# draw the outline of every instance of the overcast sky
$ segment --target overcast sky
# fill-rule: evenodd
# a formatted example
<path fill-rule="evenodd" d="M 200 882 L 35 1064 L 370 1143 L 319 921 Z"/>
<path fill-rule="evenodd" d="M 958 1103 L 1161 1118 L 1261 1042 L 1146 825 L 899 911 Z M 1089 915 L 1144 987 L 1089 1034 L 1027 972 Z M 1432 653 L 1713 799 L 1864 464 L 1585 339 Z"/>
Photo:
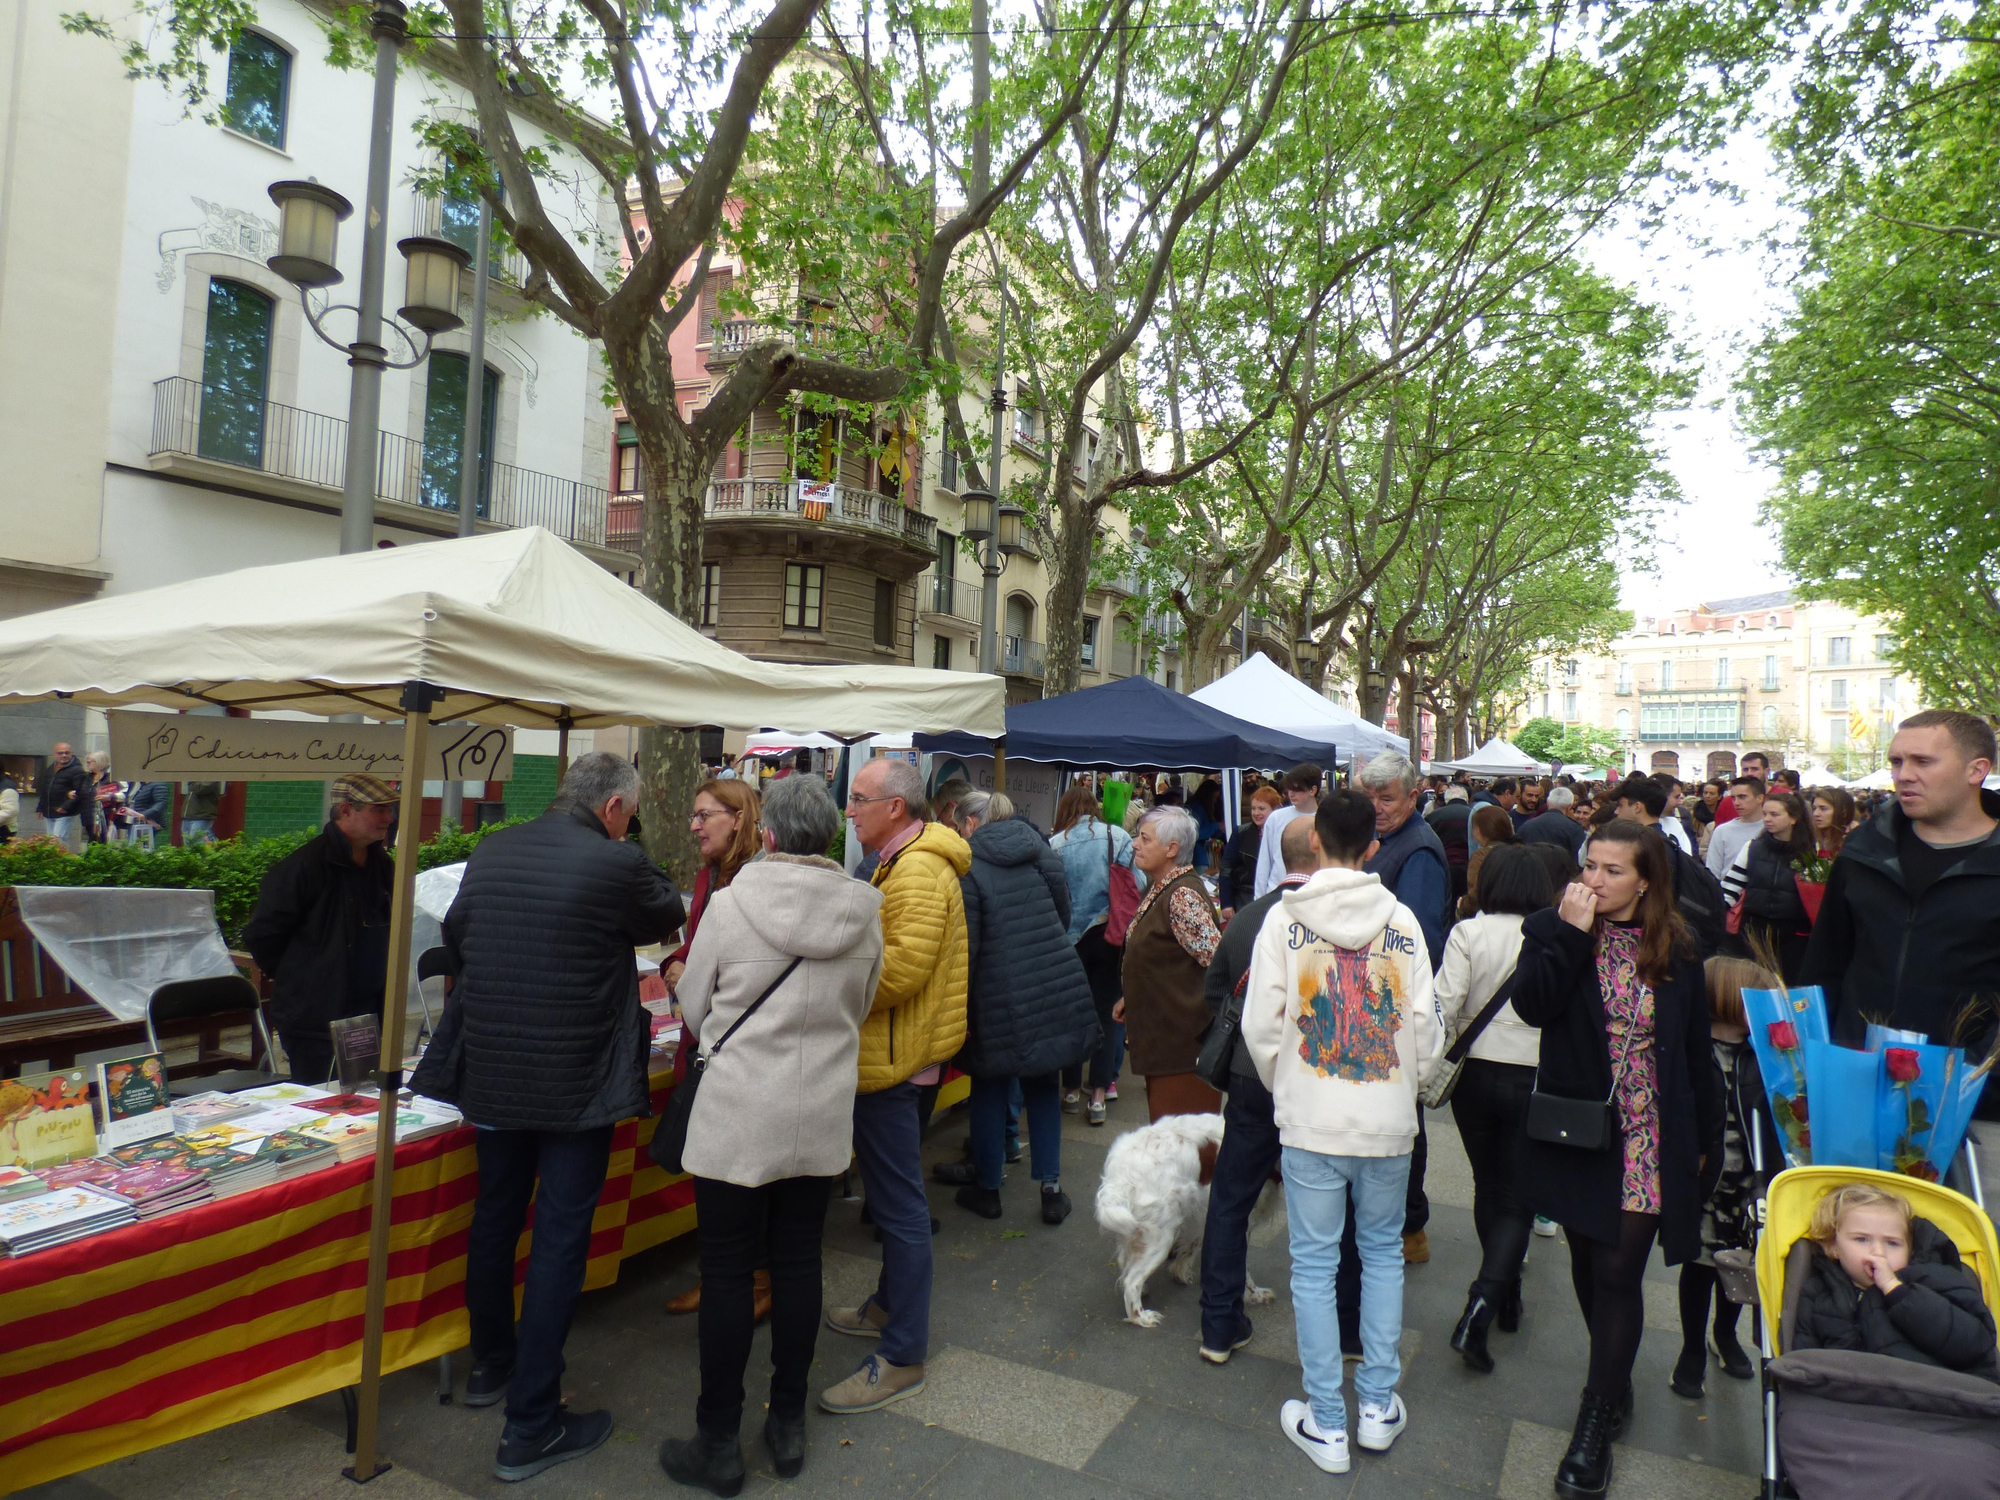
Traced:
<path fill-rule="evenodd" d="M 1742 192 L 1742 202 L 1704 194 L 1684 201 L 1672 224 L 1646 238 L 1628 228 L 1603 235 L 1590 246 L 1591 258 L 1603 269 L 1669 310 L 1683 339 L 1704 359 L 1703 385 L 1695 407 L 1663 416 L 1658 436 L 1685 500 L 1663 520 L 1655 573 L 1623 571 L 1624 606 L 1641 615 L 1662 613 L 1702 601 L 1788 587 L 1773 537 L 1754 524 L 1758 505 L 1771 483 L 1770 471 L 1756 459 L 1734 422 L 1731 384 L 1746 349 L 1785 306 L 1782 265 L 1765 251 L 1764 237 L 1783 215 L 1771 160 L 1760 138 L 1746 134 L 1735 141 L 1716 168 Z"/>

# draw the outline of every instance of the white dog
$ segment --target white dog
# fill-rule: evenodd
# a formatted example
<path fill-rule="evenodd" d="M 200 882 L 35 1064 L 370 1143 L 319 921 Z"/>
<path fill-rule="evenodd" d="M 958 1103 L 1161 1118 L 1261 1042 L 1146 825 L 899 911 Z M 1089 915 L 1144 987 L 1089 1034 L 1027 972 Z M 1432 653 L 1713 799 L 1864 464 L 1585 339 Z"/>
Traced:
<path fill-rule="evenodd" d="M 1121 1135 L 1108 1151 L 1094 1209 L 1100 1227 L 1118 1238 L 1119 1281 L 1127 1321 L 1145 1328 L 1159 1325 L 1161 1313 L 1143 1306 L 1143 1288 L 1150 1275 L 1172 1257 L 1174 1278 L 1186 1286 L 1197 1280 L 1210 1189 L 1200 1181 L 1200 1149 L 1219 1145 L 1224 1128 L 1221 1114 L 1170 1115 L 1147 1127 Z M 1253 1227 L 1271 1219 L 1282 1199 L 1282 1190 L 1267 1183 L 1252 1214 Z M 1269 1303 L 1275 1294 L 1246 1277 L 1245 1301 L 1255 1304 Z"/>

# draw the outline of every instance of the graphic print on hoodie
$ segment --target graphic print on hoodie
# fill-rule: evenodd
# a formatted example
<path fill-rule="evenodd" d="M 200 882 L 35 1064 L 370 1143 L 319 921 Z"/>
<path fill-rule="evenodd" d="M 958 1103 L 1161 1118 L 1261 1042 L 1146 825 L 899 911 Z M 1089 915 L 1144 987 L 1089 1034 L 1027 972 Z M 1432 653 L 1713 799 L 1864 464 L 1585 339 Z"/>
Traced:
<path fill-rule="evenodd" d="M 1357 1082 L 1388 1081 L 1397 1077 L 1396 1037 L 1402 1016 L 1390 973 L 1372 973 L 1369 950 L 1334 946 L 1330 962 L 1317 969 L 1303 968 L 1299 977 L 1300 1003 L 1297 1027 L 1301 1035 L 1299 1054 L 1319 1075 Z M 1310 931 L 1295 923 L 1290 941 L 1302 945 L 1318 941 Z"/>
<path fill-rule="evenodd" d="M 1257 935 L 1245 995 L 1241 1035 L 1247 1054 L 1272 1094 L 1281 1144 L 1329 1155 L 1388 1156 L 1410 1151 L 1417 1130 L 1419 1086 L 1437 1065 L 1443 1050 L 1443 1031 L 1421 925 L 1373 873 L 1328 867 L 1272 907 Z"/>

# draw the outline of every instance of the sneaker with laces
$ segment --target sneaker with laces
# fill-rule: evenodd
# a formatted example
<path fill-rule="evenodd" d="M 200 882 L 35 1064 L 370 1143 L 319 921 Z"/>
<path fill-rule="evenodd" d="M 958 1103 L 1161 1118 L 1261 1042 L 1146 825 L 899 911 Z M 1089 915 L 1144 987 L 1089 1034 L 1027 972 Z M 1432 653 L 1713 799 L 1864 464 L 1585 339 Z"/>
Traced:
<path fill-rule="evenodd" d="M 820 1402 L 821 1409 L 833 1414 L 855 1414 L 873 1411 L 921 1391 L 925 1383 L 925 1366 L 921 1363 L 904 1366 L 895 1365 L 870 1354 L 847 1379 L 821 1393 Z"/>
<path fill-rule="evenodd" d="M 573 1413 L 562 1409 L 545 1432 L 534 1439 L 511 1438 L 504 1432 L 495 1457 L 494 1475 L 504 1482 L 515 1482 L 532 1477 L 558 1464 L 585 1456 L 604 1444 L 612 1434 L 615 1422 L 608 1411 Z"/>
<path fill-rule="evenodd" d="M 1361 1405 L 1356 1437 L 1362 1447 L 1379 1452 L 1388 1450 L 1407 1426 L 1408 1414 L 1400 1394 L 1392 1394 L 1391 1402 L 1385 1407 L 1370 1403 Z"/>
<path fill-rule="evenodd" d="M 879 1339 L 887 1321 L 887 1311 L 871 1300 L 856 1308 L 827 1308 L 823 1319 L 829 1329 L 852 1336 Z"/>
<path fill-rule="evenodd" d="M 1109 1100 L 1116 1100 L 1119 1096 L 1117 1083 L 1115 1081 L 1107 1085 L 1106 1092 L 1106 1098 Z"/>
<path fill-rule="evenodd" d="M 1536 1236 L 1552 1238 L 1557 1235 L 1559 1227 L 1552 1219 L 1537 1215 L 1533 1221 L 1533 1232 Z"/>
<path fill-rule="evenodd" d="M 1088 1125 L 1095 1127 L 1102 1127 L 1106 1121 L 1106 1101 L 1091 1101 L 1086 1108 L 1086 1116 Z"/>
<path fill-rule="evenodd" d="M 1323 1433 L 1314 1421 L 1309 1405 L 1305 1401 L 1287 1400 L 1281 1408 L 1281 1425 L 1287 1437 L 1297 1446 L 1324 1472 L 1336 1474 L 1348 1473 L 1350 1466 L 1347 1434 L 1344 1430 L 1329 1434 Z"/>
<path fill-rule="evenodd" d="M 1242 1320 L 1237 1336 L 1213 1346 L 1205 1340 L 1199 1348 L 1199 1354 L 1202 1359 L 1216 1365 L 1226 1364 L 1234 1352 L 1246 1346 L 1252 1341 L 1253 1331 L 1251 1321 L 1246 1317 Z"/>

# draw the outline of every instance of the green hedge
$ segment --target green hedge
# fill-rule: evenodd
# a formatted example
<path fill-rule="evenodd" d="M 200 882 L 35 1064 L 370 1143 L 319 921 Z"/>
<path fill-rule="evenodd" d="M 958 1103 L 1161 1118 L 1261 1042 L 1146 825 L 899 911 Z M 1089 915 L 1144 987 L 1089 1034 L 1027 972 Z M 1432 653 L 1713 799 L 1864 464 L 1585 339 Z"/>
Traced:
<path fill-rule="evenodd" d="M 276 862 L 319 835 L 313 829 L 272 837 L 231 839 L 179 849 L 161 842 L 150 853 L 134 842 L 91 845 L 80 856 L 47 838 L 19 839 L 0 846 L 0 886 L 27 885 L 85 887 L 206 888 L 214 891 L 217 922 L 227 940 L 234 946 L 253 911 L 263 875 Z M 418 870 L 461 862 L 486 835 L 524 820 L 515 819 L 465 832 L 444 832 L 421 845 L 418 851 Z"/>

